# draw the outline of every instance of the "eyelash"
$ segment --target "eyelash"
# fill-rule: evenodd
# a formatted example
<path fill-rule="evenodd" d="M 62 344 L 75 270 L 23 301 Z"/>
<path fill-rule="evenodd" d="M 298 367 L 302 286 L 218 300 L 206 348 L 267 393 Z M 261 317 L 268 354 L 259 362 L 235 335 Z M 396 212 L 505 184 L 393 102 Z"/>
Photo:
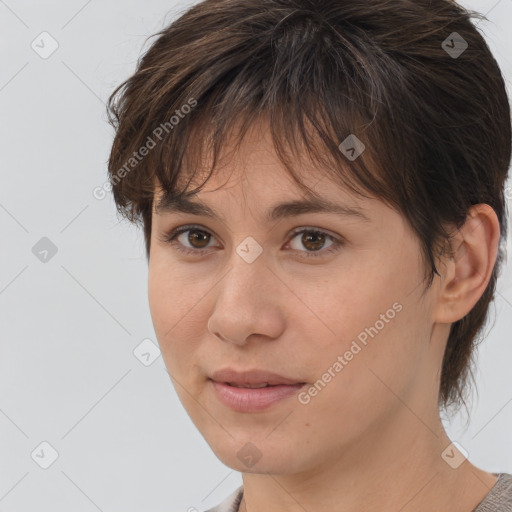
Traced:
<path fill-rule="evenodd" d="M 310 258 L 321 257 L 338 251 L 344 244 L 344 239 L 338 239 L 324 231 L 314 228 L 298 228 L 292 231 L 290 241 L 299 234 L 305 233 L 322 234 L 334 242 L 327 250 L 319 251 L 297 251 L 304 254 L 300 257 Z M 183 245 L 174 241 L 179 235 L 188 231 L 196 231 L 213 236 L 209 231 L 197 225 L 187 225 L 175 229 L 164 235 L 161 241 L 172 245 L 180 252 L 190 255 L 196 256 L 204 252 L 204 249 L 192 249 L 184 247 Z"/>

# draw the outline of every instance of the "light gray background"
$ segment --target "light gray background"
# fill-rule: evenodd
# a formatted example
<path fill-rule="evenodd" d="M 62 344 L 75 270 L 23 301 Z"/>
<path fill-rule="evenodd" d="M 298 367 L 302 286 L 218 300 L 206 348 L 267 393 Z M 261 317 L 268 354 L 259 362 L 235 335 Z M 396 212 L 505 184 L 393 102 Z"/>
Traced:
<path fill-rule="evenodd" d="M 133 352 L 142 343 L 156 343 L 147 301 L 147 272 L 142 233 L 118 219 L 112 199 L 95 200 L 91 191 L 106 182 L 106 162 L 113 134 L 104 113 L 104 101 L 116 85 L 133 72 L 147 36 L 159 30 L 188 4 L 175 1 L 68 1 L 0 0 L 0 150 L 0 228 L 2 243 L 0 254 L 0 510 L 5 512 L 184 511 L 191 507 L 203 510 L 219 502 L 241 484 L 241 475 L 220 463 L 187 416 L 177 398 L 160 355 L 147 367 Z M 512 391 L 511 364 L 512 290 L 509 264 L 501 278 L 488 338 L 479 350 L 478 390 L 467 431 L 460 415 L 448 428 L 449 435 L 468 450 L 471 462 L 486 470 L 512 472 Z M 480 24 L 510 84 L 512 73 L 512 0 L 474 0 L 461 3 L 489 15 L 490 21 Z M 46 30 L 60 46 L 45 60 L 30 46 Z M 45 236 L 59 249 L 45 264 L 34 255 L 31 248 Z M 43 442 L 50 443 L 59 456 L 46 470 L 39 465 L 51 461 L 51 450 Z"/>

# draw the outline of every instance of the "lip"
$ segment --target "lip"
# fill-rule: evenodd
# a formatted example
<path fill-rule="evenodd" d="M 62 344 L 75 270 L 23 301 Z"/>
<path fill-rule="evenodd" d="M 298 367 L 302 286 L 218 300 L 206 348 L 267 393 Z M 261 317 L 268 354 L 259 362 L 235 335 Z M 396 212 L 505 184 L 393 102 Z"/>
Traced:
<path fill-rule="evenodd" d="M 256 385 L 264 383 L 267 383 L 272 386 L 283 385 L 291 385 L 304 384 L 304 382 L 297 379 L 288 378 L 278 374 L 259 369 L 255 369 L 240 371 L 238 371 L 232 368 L 226 368 L 214 372 L 210 375 L 210 379 L 219 383 L 228 383 L 236 385 Z"/>
<path fill-rule="evenodd" d="M 239 412 L 251 413 L 263 410 L 289 397 L 296 395 L 299 390 L 305 385 L 305 383 L 291 384 L 282 384 L 256 389 L 236 387 L 223 382 L 219 382 L 209 379 L 212 386 L 219 401 L 234 411 Z"/>

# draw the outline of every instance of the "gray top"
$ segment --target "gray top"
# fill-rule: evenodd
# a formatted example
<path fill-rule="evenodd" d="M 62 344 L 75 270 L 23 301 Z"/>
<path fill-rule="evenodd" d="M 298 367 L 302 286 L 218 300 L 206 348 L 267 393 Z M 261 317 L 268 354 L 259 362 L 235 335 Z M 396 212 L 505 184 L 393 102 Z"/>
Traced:
<path fill-rule="evenodd" d="M 504 473 L 492 473 L 499 478 L 496 483 L 491 489 L 484 499 L 480 503 L 472 512 L 512 512 L 512 474 Z M 221 503 L 214 507 L 204 512 L 238 512 L 239 507 L 243 494 L 243 485 L 241 485 Z"/>

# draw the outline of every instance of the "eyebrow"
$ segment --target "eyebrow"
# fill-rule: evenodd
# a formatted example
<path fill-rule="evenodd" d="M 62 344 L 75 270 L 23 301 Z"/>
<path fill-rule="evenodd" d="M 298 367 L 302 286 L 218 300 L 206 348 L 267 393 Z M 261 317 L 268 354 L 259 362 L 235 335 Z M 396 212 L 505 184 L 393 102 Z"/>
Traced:
<path fill-rule="evenodd" d="M 358 207 L 352 207 L 332 202 L 320 197 L 313 198 L 280 203 L 267 210 L 266 218 L 268 222 L 274 222 L 281 219 L 309 213 L 331 213 L 347 217 L 355 217 L 367 222 L 371 222 L 370 218 Z M 191 200 L 186 197 L 173 197 L 165 194 L 158 202 L 156 207 L 157 213 L 183 213 L 219 219 L 225 222 L 225 218 L 213 208 L 199 201 Z"/>

